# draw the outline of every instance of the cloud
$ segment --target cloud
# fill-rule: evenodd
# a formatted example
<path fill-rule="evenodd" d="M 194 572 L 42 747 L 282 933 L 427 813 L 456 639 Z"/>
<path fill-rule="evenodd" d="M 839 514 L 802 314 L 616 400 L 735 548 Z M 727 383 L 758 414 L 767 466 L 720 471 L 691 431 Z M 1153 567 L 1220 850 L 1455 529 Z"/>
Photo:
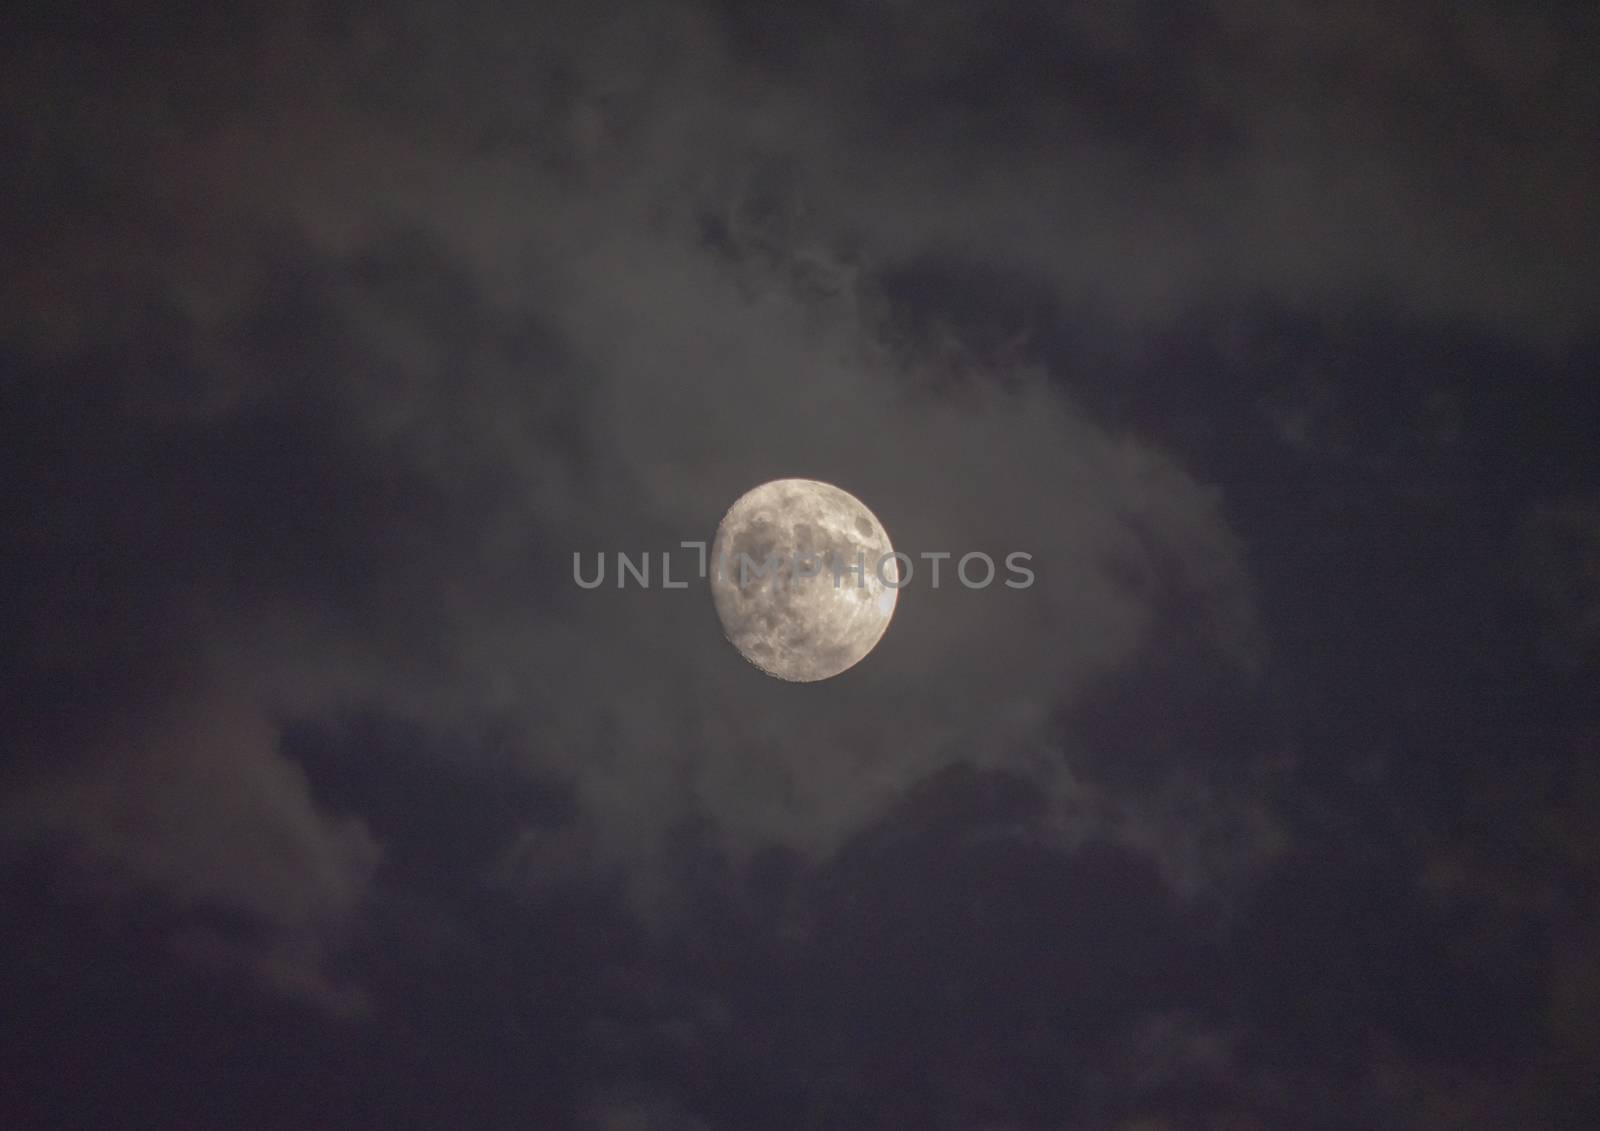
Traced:
<path fill-rule="evenodd" d="M 327 977 L 323 962 L 363 911 L 381 849 L 359 818 L 327 814 L 314 802 L 302 771 L 279 753 L 273 728 L 250 699 L 225 694 L 182 696 L 126 716 L 92 743 L 89 753 L 66 772 L 10 799 L 4 811 L 6 836 L 60 851 L 67 863 L 68 888 L 79 898 L 109 897 L 114 904 L 133 894 L 151 893 L 185 913 L 216 910 L 238 917 L 245 932 L 219 931 L 197 920 L 172 936 L 173 946 L 210 962 L 237 965 L 279 989 L 344 1012 L 360 1006 L 359 997 Z"/>
<path fill-rule="evenodd" d="M 594 1131 L 704 1131 L 709 1125 L 691 1115 L 685 1113 L 671 1100 L 649 1099 L 596 1100 L 588 1114 Z"/>
<path fill-rule="evenodd" d="M 291 935 L 337 938 L 371 884 L 378 853 L 355 790 L 344 815 L 322 805 L 283 748 L 280 720 L 325 720 L 355 703 L 455 734 L 495 721 L 511 736 L 492 753 L 435 752 L 572 785 L 580 814 L 569 829 L 504 829 L 499 876 L 615 869 L 660 903 L 662 842 L 700 817 L 740 856 L 777 842 L 818 863 L 876 822 L 917 783 L 962 763 L 1028 776 L 1048 794 L 1072 843 L 1113 835 L 1154 855 L 1185 896 L 1257 871 L 1283 832 L 1199 751 L 1152 744 L 1125 702 L 1096 728 L 1062 718 L 1165 650 L 1246 685 L 1267 659 L 1252 579 L 1222 497 L 1170 452 L 1093 416 L 1072 397 L 1098 349 L 1233 294 L 1294 304 L 1378 286 L 1411 312 L 1482 319 L 1524 336 L 1561 340 L 1594 313 L 1597 292 L 1564 254 L 1597 234 L 1579 156 L 1529 140 L 1592 120 L 1589 88 L 1548 95 L 1579 63 L 1562 25 L 1480 8 L 1461 34 L 1437 39 L 1404 12 L 1221 4 L 1179 26 L 1151 5 L 1105 23 L 1082 5 L 929 6 L 863 8 L 860 36 L 796 33 L 773 11 L 658 4 L 563 17 L 415 5 L 403 16 L 280 14 L 244 49 L 213 28 L 175 66 L 158 68 L 138 40 L 119 48 L 121 113 L 74 89 L 79 44 L 54 39 L 4 109 L 24 155 L 0 333 L 31 379 L 12 462 L 43 507 L 27 645 L 40 684 L 71 654 L 119 672 L 140 647 L 223 666 L 225 692 L 150 689 L 120 673 L 102 720 L 50 731 L 28 817 L 177 898 L 233 906 Z M 797 694 L 754 674 L 721 642 L 704 592 L 577 591 L 569 554 L 661 552 L 710 535 L 724 507 L 756 481 L 811 474 L 860 493 L 904 550 L 1030 552 L 1039 580 L 1029 591 L 909 588 L 880 650 L 847 678 Z M 1006 295 L 981 315 L 970 293 L 937 308 L 915 284 L 942 262 Z M 132 735 L 117 733 L 119 705 L 149 694 L 154 708 Z M 1092 324 L 1081 351 L 1051 335 L 1064 310 Z M 1155 750 L 1140 772 L 1107 767 L 1105 750 Z M 102 585 L 71 580 L 90 559 L 116 562 Z M 1470 60 L 1464 92 L 1428 85 Z M 1245 828 L 1245 849 L 1216 848 L 1217 828 Z M 970 84 L 972 100 L 938 98 L 940 83 Z"/>
<path fill-rule="evenodd" d="M 1466 317 L 1559 343 L 1584 334 L 1600 296 L 1564 250 L 1600 239 L 1579 137 L 1598 97 L 1583 69 L 1581 44 L 1593 20 L 1576 10 L 1532 13 L 1484 3 L 1437 34 L 1430 10 L 1399 11 L 1358 1 L 1335 5 L 1220 3 L 1176 14 L 1152 7 L 1136 11 L 1134 41 L 1086 33 L 1067 7 L 1022 3 L 952 12 L 943 21 L 905 14 L 872 25 L 877 34 L 800 41 L 791 77 L 800 85 L 820 71 L 836 76 L 831 145 L 805 163 L 882 246 L 914 250 L 936 232 L 947 245 L 976 249 L 1045 271 L 1075 300 L 1146 327 L 1218 294 L 1262 295 L 1303 305 L 1379 289 L 1406 311 L 1426 317 Z M 942 59 L 943 84 L 918 72 L 928 57 Z M 1121 39 L 1114 62 L 1103 52 Z"/>
<path fill-rule="evenodd" d="M 1600 508 L 1587 499 L 1569 498 L 1537 505 L 1525 520 L 1521 540 L 1522 578 L 1541 613 L 1551 621 L 1547 636 L 1547 650 L 1570 664 L 1592 651 L 1595 639 L 1600 636 Z"/>
<path fill-rule="evenodd" d="M 1577 815 L 1589 784 L 1520 770 L 1521 791 L 1473 793 L 1546 733 L 1523 718 L 1563 699 L 1594 639 L 1593 500 L 1551 479 L 1576 450 L 1532 435 L 1505 375 L 1580 338 L 1600 297 L 1574 250 L 1597 242 L 1585 133 L 1596 114 L 1579 13 L 1228 1 L 1200 7 L 950 3 L 854 5 L 828 33 L 797 5 L 643 3 L 555 15 L 486 4 L 275 8 L 250 29 L 202 19 L 171 59 L 137 28 L 41 33 L 0 100 L 23 204 L 0 219 L 14 265 L 0 280 L 0 523 L 21 552 L 0 565 L 17 611 L 4 676 L 6 869 L 47 848 L 50 908 L 149 906 L 204 1015 L 217 972 L 345 1018 L 371 1003 L 372 1090 L 429 1105 L 466 1079 L 482 1112 L 556 1110 L 587 1096 L 596 1126 L 702 1126 L 761 1108 L 925 1125 L 925 1108 L 1023 1118 L 1030 1102 L 1141 1127 L 1211 1115 L 1240 1127 L 1306 1125 L 1352 1102 L 1384 1125 L 1462 1120 L 1462 1091 L 1503 1125 L 1591 1092 L 1594 925 L 1568 907 L 1594 851 Z M 1033 554 L 1031 590 L 932 588 L 924 561 L 878 651 L 841 679 L 799 689 L 760 677 L 723 642 L 706 592 L 576 587 L 571 554 L 673 552 L 678 573 L 744 489 L 777 475 L 816 475 L 861 494 L 903 550 Z M 1510 634 L 1490 603 L 1519 580 L 1550 626 L 1552 663 L 1502 686 Z M 124 1009 L 130 1029 L 161 1009 L 161 981 Z M 1524 516 L 1520 578 L 1500 558 L 1518 514 Z M 48 926 L 32 933 L 36 965 L 60 961 Z M 1170 449 L 1200 422 L 1204 464 Z M 1574 349 L 1556 377 L 1577 388 L 1588 368 Z M 1502 837 L 1450 830 L 1464 808 Z"/>
<path fill-rule="evenodd" d="M 243 61 L 232 101 L 198 124 L 177 111 L 129 122 L 139 156 L 124 168 L 108 152 L 89 159 L 104 196 L 67 202 L 77 223 L 36 232 L 35 259 L 15 274 L 21 316 L 8 335 L 41 366 L 80 365 L 86 350 L 123 352 L 129 439 L 96 473 L 109 478 L 167 466 L 136 501 L 186 577 L 129 576 L 126 600 L 154 611 L 207 594 L 174 647 L 227 656 L 251 774 L 288 774 L 263 719 L 331 710 L 356 697 L 445 728 L 489 716 L 508 721 L 527 774 L 570 778 L 604 858 L 647 872 L 661 838 L 679 822 L 706 814 L 741 853 L 774 839 L 820 859 L 926 775 L 962 760 L 1052 775 L 1053 712 L 1151 644 L 1160 590 L 1174 584 L 1207 610 L 1235 663 L 1259 659 L 1247 579 L 1215 494 L 1156 448 L 1090 421 L 1062 391 L 1064 374 L 1014 367 L 949 394 L 926 382 L 926 355 L 892 353 L 871 316 L 873 258 L 841 259 L 836 232 L 862 216 L 891 256 L 915 217 L 914 243 L 943 242 L 950 207 L 997 221 L 980 191 L 952 199 L 932 184 L 905 199 L 901 221 L 877 214 L 870 189 L 810 216 L 793 208 L 810 186 L 766 161 L 791 141 L 801 168 L 837 140 L 824 112 L 777 73 L 747 105 L 727 97 L 753 81 L 723 25 L 692 8 L 661 4 L 616 25 L 576 18 L 536 37 L 511 16 L 351 20 L 332 31 L 299 14 L 275 24 L 263 42 L 303 63 L 292 82 L 260 56 Z M 566 572 L 570 552 L 659 551 L 709 536 L 725 505 L 756 481 L 812 474 L 859 492 L 907 551 L 1032 553 L 1040 581 L 1029 591 L 910 588 L 880 652 L 852 678 L 797 698 L 754 678 L 717 638 L 703 592 L 577 592 Z M 225 822 L 165 825 L 151 816 L 125 835 L 154 836 L 147 868 L 185 893 L 238 897 L 160 863 L 218 838 L 240 843 L 240 869 L 274 868 Z M 270 910 L 306 918 L 332 894 L 340 833 L 316 830 L 300 812 L 305 907 Z M 185 750 L 213 730 L 179 697 L 168 724 Z M 517 45 L 570 71 L 567 85 L 535 78 Z M 727 242 L 706 245 L 701 220 L 733 207 Z M 172 98 L 181 82 L 135 68 L 132 81 Z M 42 193 L 55 139 L 33 131 Z M 88 537 L 115 546 L 115 521 L 97 516 Z M 111 789 L 108 779 L 77 784 L 79 805 Z M 196 755 L 183 773 L 212 772 Z"/>

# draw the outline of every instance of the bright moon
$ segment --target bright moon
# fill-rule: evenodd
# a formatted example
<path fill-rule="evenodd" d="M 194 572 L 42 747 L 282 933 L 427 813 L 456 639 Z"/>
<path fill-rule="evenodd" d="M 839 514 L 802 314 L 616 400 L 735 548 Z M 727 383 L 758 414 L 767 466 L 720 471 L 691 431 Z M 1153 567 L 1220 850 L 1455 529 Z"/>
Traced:
<path fill-rule="evenodd" d="M 894 611 L 897 595 L 900 573 L 887 532 L 872 512 L 849 492 L 817 480 L 792 478 L 772 481 L 752 489 L 735 502 L 719 524 L 712 551 L 711 584 L 717 612 L 727 638 L 747 660 L 771 676 L 800 683 L 823 680 L 849 669 L 869 653 L 883 636 Z M 774 557 L 777 565 L 765 574 L 757 573 Z M 742 554 L 749 562 L 741 574 Z"/>

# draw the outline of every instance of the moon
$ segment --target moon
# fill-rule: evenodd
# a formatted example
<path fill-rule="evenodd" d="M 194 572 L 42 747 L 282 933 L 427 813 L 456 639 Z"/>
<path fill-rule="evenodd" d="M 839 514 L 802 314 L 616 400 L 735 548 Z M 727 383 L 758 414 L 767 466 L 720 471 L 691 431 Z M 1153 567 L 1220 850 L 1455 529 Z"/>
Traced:
<path fill-rule="evenodd" d="M 812 479 L 788 478 L 764 483 L 740 497 L 721 520 L 713 543 L 710 576 L 715 606 L 727 638 L 745 658 L 766 674 L 796 683 L 828 679 L 854 666 L 879 643 L 896 607 L 900 570 L 888 535 L 877 517 L 855 496 L 831 484 Z"/>

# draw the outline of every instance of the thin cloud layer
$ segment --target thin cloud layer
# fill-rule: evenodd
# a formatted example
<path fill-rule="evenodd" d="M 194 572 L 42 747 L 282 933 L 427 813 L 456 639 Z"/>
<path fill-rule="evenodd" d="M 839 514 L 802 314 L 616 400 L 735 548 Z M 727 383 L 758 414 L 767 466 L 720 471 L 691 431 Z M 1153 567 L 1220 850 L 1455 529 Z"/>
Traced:
<path fill-rule="evenodd" d="M 692 218 L 722 202 L 684 181 L 691 170 L 746 169 L 762 110 L 725 112 L 738 132 L 674 154 L 668 139 L 734 75 L 721 30 L 673 7 L 654 14 L 675 50 L 581 21 L 563 61 L 585 82 L 621 74 L 643 87 L 610 92 L 611 112 L 577 95 L 530 91 L 528 118 L 496 128 L 534 130 L 545 151 L 477 143 L 449 129 L 506 92 L 427 81 L 425 62 L 468 48 L 474 27 L 426 43 L 417 114 L 397 121 L 364 95 L 418 45 L 403 27 L 375 47 L 357 32 L 331 55 L 313 26 L 288 21 L 267 41 L 305 48 L 305 75 L 246 67 L 237 105 L 200 125 L 175 112 L 147 134 L 122 196 L 126 222 L 86 210 L 85 221 L 127 241 L 105 286 L 139 302 L 123 328 L 65 322 L 83 305 L 67 294 L 23 296 L 30 324 L 104 350 L 134 345 L 162 318 L 186 328 L 180 356 L 143 358 L 127 372 L 133 447 L 231 467 L 237 450 L 210 450 L 200 437 L 282 416 L 280 448 L 262 448 L 250 493 L 296 484 L 300 511 L 255 515 L 225 573 L 201 579 L 223 608 L 182 647 L 260 654 L 260 715 L 337 704 L 353 685 L 395 707 L 466 716 L 489 709 L 522 725 L 529 770 L 574 779 L 604 843 L 629 861 L 649 861 L 663 832 L 692 815 L 708 815 L 746 850 L 770 839 L 822 853 L 870 819 L 913 781 L 954 761 L 1037 765 L 1051 715 L 1086 679 L 1128 661 L 1152 626 L 1151 587 L 1169 557 L 1186 591 L 1210 603 L 1239 660 L 1252 659 L 1248 588 L 1213 496 L 1158 451 L 1089 423 L 1041 371 L 1005 392 L 981 383 L 958 400 L 918 392 L 917 369 L 887 355 L 851 283 L 819 303 L 787 271 L 800 256 L 837 273 L 832 252 L 777 233 L 776 264 L 754 274 L 748 246 L 704 246 Z M 783 699 L 727 661 L 698 593 L 577 592 L 565 575 L 569 552 L 660 552 L 708 535 L 726 503 L 753 483 L 782 474 L 817 474 L 866 493 L 908 551 L 1031 553 L 1042 580 L 1029 592 L 964 590 L 915 588 L 873 668 L 820 703 Z M 380 657 L 417 643 L 415 671 L 358 657 L 320 696 L 313 682 L 286 705 L 278 686 L 327 656 Z M 287 603 L 293 617 L 325 626 L 308 654 L 254 641 L 268 608 Z M 177 244 L 144 236 L 149 219 L 182 216 Z M 577 140 L 550 129 L 567 114 L 589 124 Z M 185 537 L 201 540 L 203 516 L 173 516 Z M 632 113 L 629 132 L 613 144 L 596 138 Z"/>
<path fill-rule="evenodd" d="M 312 2 L 223 16 L 181 4 L 146 22 L 39 15 L 4 48 L 0 118 L 19 192 L 0 224 L 12 265 L 0 282 L 0 463 L 10 627 L 2 878 L 18 893 L 22 962 L 9 971 L 37 1068 L 161 1015 L 190 1037 L 133 1091 L 155 1110 L 212 1051 L 303 1031 L 304 1044 L 234 1065 L 218 1092 L 278 1096 L 263 1122 L 355 1121 L 374 1094 L 406 1125 L 783 1126 L 1325 1126 L 1540 1125 L 1593 1107 L 1593 925 L 1579 898 L 1593 872 L 1581 764 L 1592 746 L 1594 486 L 1575 397 L 1594 362 L 1593 82 L 1587 8 L 1222 2 L 1208 5 L 662 3 L 555 12 L 419 3 L 380 13 Z M 799 474 L 857 493 L 904 552 L 1031 554 L 1032 587 L 969 590 L 922 559 L 879 648 L 843 677 L 800 689 L 760 676 L 722 640 L 705 586 L 660 588 L 661 554 L 685 577 L 728 504 L 757 482 Z M 42 971 L 103 961 L 132 987 L 116 1004 Z M 651 556 L 652 588 L 616 587 L 615 554 Z M 349 1073 L 337 1096 L 302 1088 L 321 1060 Z M 573 582 L 572 555 L 610 559 L 600 589 Z M 73 1100 L 42 1086 L 24 1124 Z"/>

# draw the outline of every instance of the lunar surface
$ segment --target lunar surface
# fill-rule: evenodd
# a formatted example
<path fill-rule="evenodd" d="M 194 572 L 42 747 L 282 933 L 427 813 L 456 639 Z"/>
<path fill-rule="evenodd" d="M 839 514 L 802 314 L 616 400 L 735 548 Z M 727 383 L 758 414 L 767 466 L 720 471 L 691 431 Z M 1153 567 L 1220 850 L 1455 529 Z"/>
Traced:
<path fill-rule="evenodd" d="M 736 501 L 719 524 L 709 565 L 714 602 L 727 638 L 743 656 L 767 674 L 790 681 L 811 682 L 835 676 L 861 661 L 882 638 L 894 611 L 900 572 L 888 535 L 874 514 L 853 495 L 830 484 L 808 479 L 780 479 L 754 488 Z"/>

